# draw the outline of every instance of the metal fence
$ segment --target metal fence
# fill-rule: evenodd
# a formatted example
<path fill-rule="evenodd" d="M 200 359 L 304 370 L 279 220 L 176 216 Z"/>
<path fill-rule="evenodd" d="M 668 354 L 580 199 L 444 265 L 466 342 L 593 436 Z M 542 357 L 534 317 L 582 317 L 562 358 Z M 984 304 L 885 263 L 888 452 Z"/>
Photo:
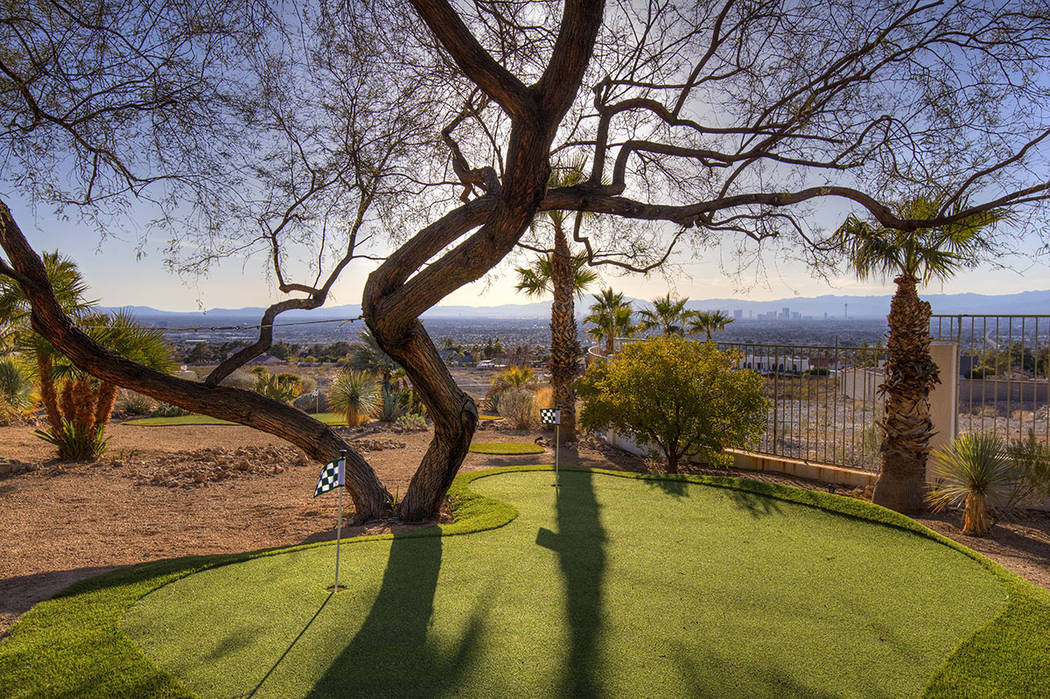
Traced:
<path fill-rule="evenodd" d="M 958 404 L 957 431 L 978 432 L 992 432 L 1008 440 L 1023 439 L 1033 432 L 1039 441 L 1050 444 L 1050 319 L 1050 315 L 938 315 L 931 318 L 931 336 L 934 340 L 959 343 L 959 368 L 957 377 L 941 376 L 942 382 L 952 379 L 958 382 Z"/>
<path fill-rule="evenodd" d="M 772 401 L 767 416 L 767 428 L 759 442 L 748 447 L 754 452 L 873 471 L 878 471 L 881 434 L 877 422 L 882 416 L 882 402 L 877 391 L 886 349 L 877 347 L 861 347 L 740 343 L 718 343 L 719 348 L 736 352 L 740 368 L 754 370 L 765 379 L 765 395 Z"/>

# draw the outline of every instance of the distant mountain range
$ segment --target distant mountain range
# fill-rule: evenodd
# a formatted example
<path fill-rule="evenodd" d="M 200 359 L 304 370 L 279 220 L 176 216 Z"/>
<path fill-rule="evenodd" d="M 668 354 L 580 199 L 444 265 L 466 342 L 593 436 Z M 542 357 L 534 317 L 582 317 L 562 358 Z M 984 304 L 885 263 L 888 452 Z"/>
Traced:
<path fill-rule="evenodd" d="M 744 319 L 770 313 L 780 313 L 787 308 L 790 314 L 817 319 L 845 319 L 884 318 L 889 310 L 891 296 L 857 296 L 823 295 L 815 297 L 796 297 L 765 301 L 729 298 L 690 300 L 687 305 L 690 309 L 720 309 L 728 312 L 741 311 Z M 1019 314 L 1050 313 L 1050 290 L 1000 295 L 986 295 L 973 293 L 951 294 L 926 294 L 922 297 L 929 301 L 935 314 Z M 217 308 L 202 312 L 165 311 L 145 306 L 130 306 L 130 310 L 143 322 L 164 326 L 213 324 L 218 321 L 229 323 L 257 323 L 264 310 L 261 306 L 233 309 Z M 490 306 L 439 305 L 426 312 L 423 317 L 433 319 L 538 319 L 549 318 L 551 301 Z M 356 318 L 362 313 L 359 303 L 320 308 L 310 311 L 293 310 L 282 314 L 281 321 L 341 319 Z M 650 308 L 652 303 L 639 299 L 631 299 L 635 309 Z M 589 305 L 589 299 L 577 304 L 578 312 Z"/>

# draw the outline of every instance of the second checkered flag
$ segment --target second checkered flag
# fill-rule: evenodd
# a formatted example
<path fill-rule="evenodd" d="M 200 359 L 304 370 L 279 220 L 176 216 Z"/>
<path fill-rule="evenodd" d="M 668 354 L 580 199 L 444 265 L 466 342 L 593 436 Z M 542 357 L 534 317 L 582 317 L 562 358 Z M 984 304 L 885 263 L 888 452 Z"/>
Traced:
<path fill-rule="evenodd" d="M 560 409 L 542 409 L 540 410 L 542 424 L 547 424 L 560 425 Z"/>

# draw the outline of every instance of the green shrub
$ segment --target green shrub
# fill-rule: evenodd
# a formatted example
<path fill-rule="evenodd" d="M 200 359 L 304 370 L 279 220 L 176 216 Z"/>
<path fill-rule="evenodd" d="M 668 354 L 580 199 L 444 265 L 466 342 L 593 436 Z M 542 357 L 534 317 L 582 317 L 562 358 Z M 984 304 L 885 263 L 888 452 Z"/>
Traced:
<path fill-rule="evenodd" d="M 740 358 L 738 353 L 721 351 L 711 343 L 700 343 L 669 336 L 630 344 L 609 360 L 592 363 L 576 386 L 583 404 L 579 419 L 581 426 L 589 430 L 612 429 L 635 440 L 639 445 L 657 449 L 663 454 L 670 472 L 677 472 L 682 459 L 711 459 L 728 447 L 742 447 L 761 436 L 770 402 L 764 398 L 762 378 L 752 370 L 737 370 Z"/>

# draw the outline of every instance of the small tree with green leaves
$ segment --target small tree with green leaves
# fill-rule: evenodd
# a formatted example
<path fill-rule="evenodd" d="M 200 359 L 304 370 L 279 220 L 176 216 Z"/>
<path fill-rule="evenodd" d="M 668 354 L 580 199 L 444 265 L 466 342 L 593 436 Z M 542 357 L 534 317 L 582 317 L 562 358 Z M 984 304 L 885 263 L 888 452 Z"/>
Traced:
<path fill-rule="evenodd" d="M 668 472 L 677 473 L 683 460 L 698 458 L 709 459 L 729 447 L 742 447 L 760 436 L 765 426 L 768 402 L 763 396 L 762 377 L 750 370 L 738 370 L 739 355 L 721 351 L 711 343 L 699 343 L 676 337 L 662 337 L 628 345 L 612 359 L 592 363 L 577 387 L 583 403 L 580 418 L 581 425 L 590 430 L 612 429 L 635 440 L 639 445 L 657 448 L 665 456 Z"/>

